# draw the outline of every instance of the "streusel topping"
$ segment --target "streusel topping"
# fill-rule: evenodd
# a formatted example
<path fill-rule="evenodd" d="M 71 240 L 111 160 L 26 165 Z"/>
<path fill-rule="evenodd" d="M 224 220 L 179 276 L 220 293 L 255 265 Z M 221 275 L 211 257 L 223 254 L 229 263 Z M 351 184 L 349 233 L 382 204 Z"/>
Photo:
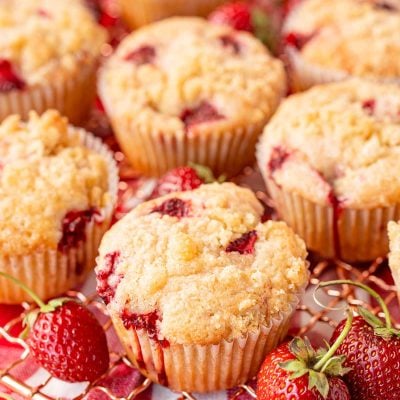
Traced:
<path fill-rule="evenodd" d="M 258 156 L 262 172 L 286 190 L 295 192 L 312 201 L 322 204 L 330 204 L 333 195 L 338 199 L 343 207 L 365 208 L 392 205 L 398 202 L 400 198 L 400 111 L 400 86 L 388 85 L 353 79 L 352 80 L 315 87 L 306 92 L 291 96 L 285 100 L 266 128 L 259 145 Z"/>
<path fill-rule="evenodd" d="M 235 31 L 228 27 L 213 25 L 199 18 L 173 18 L 144 27 L 125 38 L 116 52 L 107 62 L 100 75 L 100 91 L 106 107 L 112 117 L 124 116 L 140 130 L 149 131 L 161 131 L 167 135 L 184 135 L 186 131 L 200 132 L 204 126 L 203 122 L 212 122 L 216 127 L 230 129 L 249 123 L 265 123 L 276 107 L 279 100 L 285 89 L 285 77 L 282 63 L 270 56 L 265 47 L 256 39 L 248 33 Z"/>
<path fill-rule="evenodd" d="M 61 74 L 68 74 L 79 70 L 81 64 L 77 63 L 77 59 L 84 61 L 86 57 L 97 56 L 100 52 L 100 47 L 106 40 L 105 30 L 98 25 L 82 0 L 2 0 L 0 8 L 0 59 L 12 64 L 13 70 L 26 84 L 31 85 L 58 78 Z"/>
<path fill-rule="evenodd" d="M 96 270 L 99 292 L 107 302 L 111 312 L 120 316 L 126 327 L 133 326 L 151 329 L 158 339 L 172 343 L 216 343 L 223 339 L 232 339 L 267 324 L 282 311 L 288 311 L 288 304 L 307 282 L 308 276 L 305 245 L 284 222 L 262 222 L 263 208 L 251 191 L 229 183 L 221 184 L 213 183 L 189 192 L 176 193 L 142 204 L 116 224 L 105 236 L 102 242 Z"/>
<path fill-rule="evenodd" d="M 305 0 L 298 5 L 288 19 L 285 26 L 285 31 L 288 44 L 297 48 L 307 62 L 329 69 L 344 71 L 350 74 L 358 76 L 377 76 L 387 78 L 400 78 L 400 0 Z"/>
<path fill-rule="evenodd" d="M 41 116 L 32 111 L 26 124 L 16 115 L 8 117 L 0 126 L 0 256 L 21 255 L 45 248 L 57 248 L 60 242 L 66 244 L 74 242 L 72 237 L 64 238 L 68 243 L 62 242 L 65 217 L 72 218 L 70 212 L 79 217 L 78 212 L 86 212 L 81 223 L 90 218 L 109 200 L 107 164 L 103 157 L 84 147 L 76 129 L 69 127 L 67 121 L 57 111 L 48 111 Z M 76 218 L 73 222 L 78 223 Z"/>

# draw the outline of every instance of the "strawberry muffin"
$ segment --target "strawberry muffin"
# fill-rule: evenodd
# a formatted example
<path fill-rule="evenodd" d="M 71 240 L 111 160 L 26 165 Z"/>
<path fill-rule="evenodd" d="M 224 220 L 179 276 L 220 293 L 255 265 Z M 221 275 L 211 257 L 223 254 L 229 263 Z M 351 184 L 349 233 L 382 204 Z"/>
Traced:
<path fill-rule="evenodd" d="M 217 175 L 223 173 L 231 175 L 240 171 L 244 166 L 253 162 L 255 143 L 265 124 L 276 108 L 285 90 L 285 76 L 282 63 L 270 56 L 265 47 L 249 33 L 236 31 L 226 26 L 215 26 L 202 19 L 188 17 L 168 19 L 138 30 L 127 37 L 101 70 L 99 81 L 99 92 L 121 147 L 136 170 L 148 175 L 160 175 L 174 167 L 187 165 L 190 161 L 211 167 Z"/>
<path fill-rule="evenodd" d="M 174 193 L 142 204 L 112 227 L 102 241 L 96 269 L 99 293 L 106 303 L 116 329 L 132 361 L 144 375 L 175 390 L 203 392 L 223 389 L 243 383 L 255 375 L 265 355 L 285 337 L 291 317 L 300 295 L 308 281 L 308 268 L 305 245 L 284 222 L 262 222 L 263 208 L 252 192 L 231 183 L 203 185 L 192 191 Z M 233 369 L 227 369 L 225 365 L 233 365 Z"/>
<path fill-rule="evenodd" d="M 74 122 L 79 122 L 88 112 L 95 94 L 95 72 L 101 48 L 106 40 L 106 33 L 95 21 L 82 0 L 2 0 L 0 8 L 0 121 L 9 115 L 14 113 L 26 118 L 30 110 L 41 112 L 53 107 Z"/>
<path fill-rule="evenodd" d="M 117 169 L 111 153 L 99 140 L 83 130 L 68 125 L 67 120 L 55 111 L 48 111 L 41 116 L 32 111 L 27 122 L 22 122 L 19 116 L 13 115 L 4 120 L 0 128 L 0 270 L 20 280 L 30 287 L 43 299 L 58 295 L 82 282 L 93 267 L 102 235 L 108 229 L 115 201 L 118 180 Z M 30 299 L 25 293 L 7 280 L 0 277 L 0 303 L 17 303 Z"/>
<path fill-rule="evenodd" d="M 389 258 L 389 265 L 398 291 L 399 297 L 400 302 L 400 223 L 398 222 L 391 221 L 388 225 L 389 245 L 390 249 Z"/>
<path fill-rule="evenodd" d="M 119 0 L 122 15 L 125 21 L 131 28 L 135 28 L 166 18 L 174 16 L 206 16 L 218 6 L 227 1 L 228 0 L 133 0 Z"/>
<path fill-rule="evenodd" d="M 285 50 L 290 65 L 291 79 L 295 90 L 304 90 L 316 84 L 340 80 L 347 77 L 352 76 L 377 79 L 382 82 L 400 82 L 400 2 L 396 0 L 304 0 L 289 14 L 284 29 Z"/>
<path fill-rule="evenodd" d="M 258 146 L 258 162 L 269 192 L 281 217 L 305 240 L 308 247 L 326 257 L 336 257 L 351 261 L 367 261 L 387 254 L 388 246 L 386 227 L 389 220 L 400 219 L 400 118 L 400 87 L 396 85 L 375 83 L 354 78 L 348 81 L 317 86 L 303 93 L 291 96 L 285 100 L 266 128 Z"/>

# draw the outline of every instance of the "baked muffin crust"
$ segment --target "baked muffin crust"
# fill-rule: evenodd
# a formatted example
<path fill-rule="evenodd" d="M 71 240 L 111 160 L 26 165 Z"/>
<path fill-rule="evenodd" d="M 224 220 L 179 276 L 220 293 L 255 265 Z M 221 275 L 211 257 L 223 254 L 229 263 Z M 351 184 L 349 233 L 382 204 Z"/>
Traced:
<path fill-rule="evenodd" d="M 275 109 L 278 102 L 285 89 L 285 78 L 283 66 L 279 60 L 272 58 L 262 44 L 248 33 L 235 31 L 228 27 L 213 25 L 200 18 L 185 17 L 187 18 L 173 18 L 147 26 L 129 35 L 121 44 L 114 55 L 110 58 L 101 72 L 100 91 L 104 103 L 112 118 L 124 117 L 136 130 L 147 132 L 160 131 L 167 135 L 182 137 L 187 133 L 192 134 L 200 133 L 209 121 L 219 131 L 231 130 L 237 127 L 265 122 Z"/>
<path fill-rule="evenodd" d="M 68 126 L 67 120 L 53 109 L 40 116 L 31 111 L 28 122 L 23 122 L 15 115 L 8 117 L 0 126 L 0 251 L 3 257 L 28 254 L 46 248 L 57 248 L 63 236 L 63 221 L 69 211 L 92 211 L 96 215 L 96 210 L 106 205 L 109 200 L 107 163 L 103 157 L 83 146 L 79 137 L 79 130 L 76 128 L 76 135 L 71 133 L 74 128 Z"/>
<path fill-rule="evenodd" d="M 285 100 L 265 129 L 258 148 L 259 163 L 263 174 L 285 190 L 299 194 L 309 200 L 322 205 L 330 205 L 335 198 L 344 207 L 365 209 L 396 204 L 400 197 L 400 177 L 398 173 L 400 165 L 400 88 L 395 85 L 387 85 L 356 79 L 314 87 L 306 92 L 291 96 Z"/>
<path fill-rule="evenodd" d="M 77 72 L 87 57 L 99 56 L 101 46 L 106 40 L 106 31 L 95 22 L 89 10 L 84 5 L 82 0 L 2 0 L 0 10 L 0 58 L 12 64 L 13 70 L 26 84 L 31 85 L 42 83 L 61 76 Z"/>
<path fill-rule="evenodd" d="M 96 271 L 98 279 L 98 290 L 108 304 L 111 314 L 118 315 L 124 322 L 125 327 L 147 328 L 161 343 L 182 344 L 210 344 L 235 338 L 266 325 L 282 311 L 287 311 L 290 303 L 307 282 L 308 276 L 305 245 L 284 222 L 262 222 L 263 208 L 251 191 L 230 183 L 202 185 L 195 191 L 176 193 L 142 204 L 111 228 L 102 241 Z"/>
<path fill-rule="evenodd" d="M 305 0 L 298 5 L 289 16 L 284 28 L 287 44 L 300 52 L 303 60 L 313 65 L 336 71 L 343 71 L 351 75 L 366 77 L 370 76 L 388 79 L 400 79 L 400 2 L 396 0 Z"/>

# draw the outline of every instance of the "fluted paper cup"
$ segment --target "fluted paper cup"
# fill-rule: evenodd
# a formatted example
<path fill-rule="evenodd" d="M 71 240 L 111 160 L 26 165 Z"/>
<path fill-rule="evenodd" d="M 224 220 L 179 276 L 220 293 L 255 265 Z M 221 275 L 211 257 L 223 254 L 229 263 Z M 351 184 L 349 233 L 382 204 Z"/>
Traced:
<path fill-rule="evenodd" d="M 236 127 L 226 128 L 225 124 L 216 122 L 207 126 L 202 126 L 200 132 L 183 130 L 179 132 L 168 130 L 162 131 L 153 129 L 149 126 L 137 126 L 128 115 L 119 114 L 107 95 L 107 84 L 100 78 L 98 86 L 99 92 L 120 147 L 135 170 L 147 176 L 160 176 L 175 167 L 186 165 L 191 162 L 207 166 L 211 168 L 216 176 L 223 174 L 227 176 L 233 176 L 239 173 L 245 166 L 252 165 L 255 160 L 255 148 L 259 137 L 265 125 L 278 106 L 286 90 L 286 84 L 277 89 L 276 97 L 271 100 L 269 113 L 261 120 L 255 123 L 241 124 Z"/>
<path fill-rule="evenodd" d="M 18 256 L 0 256 L 0 270 L 9 274 L 20 280 L 33 290 L 43 299 L 47 299 L 59 295 L 83 282 L 89 273 L 94 267 L 99 245 L 102 237 L 109 227 L 117 198 L 118 180 L 118 169 L 112 153 L 100 140 L 82 129 L 71 127 L 68 134 L 74 137 L 78 136 L 86 147 L 103 156 L 107 163 L 109 184 L 108 191 L 110 195 L 109 200 L 105 207 L 101 208 L 98 216 L 94 216 L 91 221 L 86 224 L 85 231 L 85 240 L 81 241 L 77 246 L 64 251 L 53 249 L 47 249 L 29 254 Z M 32 300 L 27 294 L 7 279 L 0 278 L 0 303 L 14 304 Z"/>
<path fill-rule="evenodd" d="M 231 131 L 218 131 L 216 127 L 205 130 L 198 134 L 169 134 L 155 131 L 151 132 L 133 128 L 129 121 L 115 120 L 111 117 L 116 136 L 121 147 L 134 169 L 148 176 L 159 176 L 171 169 L 192 162 L 210 167 L 216 175 L 225 174 L 231 176 L 237 174 L 247 165 L 251 165 L 254 161 L 255 146 L 264 124 L 250 125 Z"/>
<path fill-rule="evenodd" d="M 164 346 L 150 337 L 146 330 L 126 329 L 118 316 L 111 315 L 117 333 L 131 361 L 143 374 L 154 382 L 167 386 L 176 391 L 199 392 L 208 392 L 226 389 L 245 383 L 256 375 L 267 353 L 274 349 L 286 336 L 290 323 L 291 317 L 295 310 L 303 291 L 294 295 L 286 311 L 282 311 L 268 326 L 263 326 L 257 331 L 250 332 L 245 336 L 233 340 L 207 345 L 188 345 L 172 344 L 168 346 Z"/>
<path fill-rule="evenodd" d="M 96 71 L 98 64 L 98 59 L 90 57 L 83 60 L 77 61 L 79 65 L 73 73 L 64 75 L 60 74 L 57 78 L 44 84 L 40 84 L 29 86 L 22 90 L 14 90 L 4 93 L 0 93 L 0 121 L 12 114 L 19 114 L 24 119 L 28 118 L 29 111 L 34 110 L 40 114 L 49 109 L 56 109 L 68 118 L 71 123 L 76 124 L 81 123 L 88 114 L 92 106 L 96 91 Z"/>
<path fill-rule="evenodd" d="M 333 206 L 318 204 L 307 199 L 298 194 L 286 191 L 277 185 L 273 180 L 266 178 L 266 183 L 269 193 L 273 200 L 279 216 L 288 223 L 297 234 L 304 239 L 308 248 L 327 258 L 338 258 L 348 261 L 369 261 L 386 255 L 388 251 L 388 240 L 385 232 L 388 221 L 400 219 L 400 204 L 386 207 L 378 207 L 370 209 L 358 209 L 342 206 L 335 212 Z"/>
<path fill-rule="evenodd" d="M 316 85 L 339 81 L 351 78 L 352 75 L 344 71 L 326 68 L 313 64 L 305 60 L 297 49 L 288 46 L 285 50 L 285 55 L 287 59 L 288 63 L 289 78 L 292 90 L 297 92 L 306 90 Z M 400 78 L 394 77 L 364 76 L 365 79 L 375 80 L 384 83 L 389 83 L 400 84 Z"/>
<path fill-rule="evenodd" d="M 388 233 L 390 252 L 388 256 L 388 262 L 394 281 L 397 291 L 399 301 L 400 303 L 400 239 L 398 229 L 399 229 L 399 225 L 398 219 L 394 221 L 389 223 L 388 226 Z"/>

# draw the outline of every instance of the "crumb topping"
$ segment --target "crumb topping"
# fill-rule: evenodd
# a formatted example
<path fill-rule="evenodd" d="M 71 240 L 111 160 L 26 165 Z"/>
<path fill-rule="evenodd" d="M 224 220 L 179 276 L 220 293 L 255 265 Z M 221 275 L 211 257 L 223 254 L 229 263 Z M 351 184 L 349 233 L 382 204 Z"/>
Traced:
<path fill-rule="evenodd" d="M 186 17 L 168 19 L 137 30 L 124 39 L 114 55 L 110 58 L 100 73 L 100 89 L 106 108 L 112 117 L 125 117 L 140 130 L 149 131 L 158 130 L 171 135 L 186 135 L 186 127 L 191 133 L 200 132 L 208 122 L 224 128 L 243 126 L 245 122 L 264 124 L 275 109 L 279 100 L 285 89 L 285 76 L 282 62 L 273 58 L 262 44 L 248 33 L 235 31 L 225 26 L 217 26 L 199 18 Z"/>
<path fill-rule="evenodd" d="M 308 281 L 305 244 L 285 223 L 272 221 L 262 223 L 263 208 L 252 192 L 231 183 L 217 184 L 206 184 L 192 191 L 176 193 L 142 204 L 111 228 L 102 241 L 96 271 L 99 285 L 104 292 L 104 275 L 113 289 L 113 296 L 108 305 L 111 312 L 125 317 L 125 325 L 130 326 L 126 316 L 133 315 L 135 320 L 145 320 L 145 316 L 157 315 L 157 338 L 172 344 L 198 343 L 202 344 L 217 343 L 223 339 L 229 340 L 256 329 L 278 316 L 280 311 L 286 310 L 293 297 Z M 173 197 L 191 204 L 191 216 L 179 216 L 161 215 L 152 211 Z M 108 274 L 111 254 L 118 254 L 118 261 L 113 267 L 113 278 Z"/>
<path fill-rule="evenodd" d="M 388 78 L 400 78 L 400 2 L 396 0 L 390 0 L 385 2 L 378 0 L 306 0 L 299 4 L 288 18 L 285 27 L 286 37 L 306 37 L 310 38 L 298 49 L 304 59 L 312 64 L 335 70 L 345 71 L 355 76 L 376 76 Z M 292 45 L 297 42 L 291 40 Z"/>
<path fill-rule="evenodd" d="M 259 146 L 259 159 L 261 170 L 286 190 L 296 192 L 310 200 L 322 204 L 329 204 L 329 196 L 334 194 L 343 207 L 365 208 L 392 205 L 398 202 L 400 195 L 400 176 L 398 172 L 400 165 L 400 88 L 395 85 L 387 85 L 354 79 L 344 82 L 318 86 L 306 92 L 291 96 L 284 101 L 273 118 L 266 127 Z"/>
<path fill-rule="evenodd" d="M 67 120 L 56 111 L 50 110 L 40 116 L 31 111 L 28 122 L 23 122 L 15 115 L 8 117 L 0 126 L 0 251 L 2 256 L 14 255 L 22 255 L 45 248 L 57 248 L 63 234 L 63 222 L 68 212 L 89 211 L 93 208 L 99 209 L 105 205 L 108 200 L 108 178 L 107 165 L 103 157 L 84 147 L 78 135 L 78 130 L 68 126 Z M 72 218 L 70 213 L 68 218 Z"/>
<path fill-rule="evenodd" d="M 0 49 L 1 59 L 11 63 L 18 74 L 27 84 L 32 85 L 54 79 L 63 74 L 79 71 L 81 64 L 76 62 L 77 58 L 84 63 L 86 58 L 99 55 L 101 46 L 106 40 L 106 31 L 97 24 L 82 0 L 2 0 L 0 10 Z"/>

